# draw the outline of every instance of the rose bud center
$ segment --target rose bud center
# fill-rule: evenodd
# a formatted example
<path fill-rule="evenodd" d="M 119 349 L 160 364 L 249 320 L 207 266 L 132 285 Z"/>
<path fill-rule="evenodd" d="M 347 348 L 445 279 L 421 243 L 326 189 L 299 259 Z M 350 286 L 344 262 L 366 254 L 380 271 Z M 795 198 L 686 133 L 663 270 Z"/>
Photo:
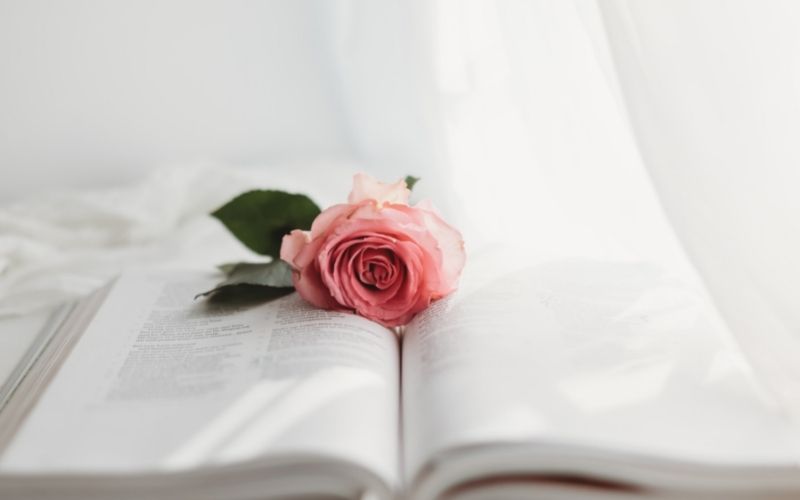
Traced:
<path fill-rule="evenodd" d="M 391 251 L 384 249 L 379 249 L 369 248 L 362 251 L 360 258 L 357 264 L 359 280 L 366 287 L 383 290 L 389 287 L 394 283 L 397 276 L 397 256 Z"/>

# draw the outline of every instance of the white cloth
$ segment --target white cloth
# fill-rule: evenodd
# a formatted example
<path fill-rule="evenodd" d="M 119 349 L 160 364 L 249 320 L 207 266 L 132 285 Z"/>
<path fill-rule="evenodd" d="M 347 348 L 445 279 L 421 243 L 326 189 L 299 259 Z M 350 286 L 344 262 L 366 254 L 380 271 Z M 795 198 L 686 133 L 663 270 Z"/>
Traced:
<path fill-rule="evenodd" d="M 340 165 L 312 165 L 244 169 L 218 168 L 174 168 L 159 171 L 135 185 L 87 192 L 53 193 L 0 208 L 0 317 L 24 314 L 81 296 L 100 286 L 126 267 L 146 264 L 212 267 L 219 263 L 260 258 L 242 245 L 209 213 L 236 195 L 250 189 L 283 189 L 307 194 L 322 206 L 346 199 L 353 168 Z"/>
<path fill-rule="evenodd" d="M 800 418 L 800 196 L 796 193 L 800 187 L 800 89 L 798 85 L 800 40 L 800 3 L 788 1 L 677 1 L 647 2 L 616 0 L 599 2 L 621 89 L 642 156 L 668 215 L 732 329 L 762 376 Z"/>

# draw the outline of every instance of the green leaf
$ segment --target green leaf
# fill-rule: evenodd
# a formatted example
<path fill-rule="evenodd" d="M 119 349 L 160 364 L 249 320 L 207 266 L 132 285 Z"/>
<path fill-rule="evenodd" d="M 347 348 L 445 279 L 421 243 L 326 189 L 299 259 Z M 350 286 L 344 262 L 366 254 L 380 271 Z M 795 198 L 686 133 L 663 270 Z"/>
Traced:
<path fill-rule="evenodd" d="M 409 175 L 404 178 L 406 185 L 409 190 L 413 190 L 414 185 L 421 179 L 419 177 L 415 177 Z"/>
<path fill-rule="evenodd" d="M 257 253 L 278 259 L 282 237 L 294 229 L 309 229 L 312 222 L 320 212 L 319 208 L 311 199 L 304 195 L 272 190 L 256 190 L 241 194 L 211 214 L 219 220 L 246 246 Z"/>
<path fill-rule="evenodd" d="M 241 284 L 243 285 L 234 285 L 223 288 L 213 294 L 206 300 L 204 305 L 211 310 L 236 311 L 260 305 L 266 302 L 277 299 L 290 293 L 293 289 L 279 288 L 275 288 L 264 286 Z"/>
<path fill-rule="evenodd" d="M 287 263 L 279 259 L 266 263 L 248 263 L 224 264 L 219 268 L 227 273 L 227 278 L 212 289 L 198 294 L 195 299 L 213 294 L 224 292 L 228 293 L 233 292 L 235 287 L 260 287 L 273 289 L 275 296 L 288 294 L 293 290 L 292 271 Z"/>

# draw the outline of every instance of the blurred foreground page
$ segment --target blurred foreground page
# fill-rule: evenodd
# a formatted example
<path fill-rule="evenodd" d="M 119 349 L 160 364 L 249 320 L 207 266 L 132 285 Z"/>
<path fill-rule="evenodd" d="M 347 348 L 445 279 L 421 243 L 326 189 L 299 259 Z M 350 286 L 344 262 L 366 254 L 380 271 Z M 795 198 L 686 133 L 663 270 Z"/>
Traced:
<path fill-rule="evenodd" d="M 397 483 L 398 346 L 394 332 L 356 316 L 313 309 L 294 294 L 266 304 L 259 300 L 191 300 L 195 293 L 211 288 L 219 278 L 194 272 L 148 271 L 123 275 L 3 455 L 0 473 L 92 473 L 190 469 L 198 466 L 229 463 L 282 454 L 318 456 L 348 461 L 369 468 L 390 484 Z"/>
<path fill-rule="evenodd" d="M 619 457 L 658 457 L 666 461 L 727 466 L 795 466 L 798 434 L 770 405 L 710 305 L 700 295 L 650 264 L 577 259 L 550 261 L 495 277 L 466 275 L 462 290 L 418 316 L 407 329 L 403 347 L 403 400 L 407 475 L 411 478 L 458 455 L 458 450 L 484 450 L 495 445 L 514 445 L 517 452 L 547 455 L 537 462 L 529 456 L 518 463 L 506 463 L 505 468 L 519 471 L 536 463 L 569 472 L 578 462 L 554 458 L 567 449 L 585 464 L 593 456 L 602 463 L 623 462 Z M 484 475 L 493 468 L 488 453 L 478 467 Z M 627 463 L 639 467 L 646 462 L 632 458 Z"/>

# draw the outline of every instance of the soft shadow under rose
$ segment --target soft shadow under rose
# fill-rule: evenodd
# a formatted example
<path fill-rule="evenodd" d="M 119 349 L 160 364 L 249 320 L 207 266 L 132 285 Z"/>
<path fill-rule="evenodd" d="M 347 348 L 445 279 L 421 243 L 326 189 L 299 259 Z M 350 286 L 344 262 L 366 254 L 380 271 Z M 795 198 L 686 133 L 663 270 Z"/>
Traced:
<path fill-rule="evenodd" d="M 365 174 L 356 174 L 352 191 L 346 204 L 335 205 L 323 211 L 314 221 L 310 231 L 294 230 L 283 238 L 280 257 L 292 267 L 295 288 L 304 299 L 320 308 L 351 311 L 389 327 L 404 325 L 432 302 L 455 290 L 465 259 L 462 235 L 442 219 L 429 203 L 422 202 L 414 206 L 408 206 L 409 190 L 403 180 L 390 184 L 384 184 Z"/>

